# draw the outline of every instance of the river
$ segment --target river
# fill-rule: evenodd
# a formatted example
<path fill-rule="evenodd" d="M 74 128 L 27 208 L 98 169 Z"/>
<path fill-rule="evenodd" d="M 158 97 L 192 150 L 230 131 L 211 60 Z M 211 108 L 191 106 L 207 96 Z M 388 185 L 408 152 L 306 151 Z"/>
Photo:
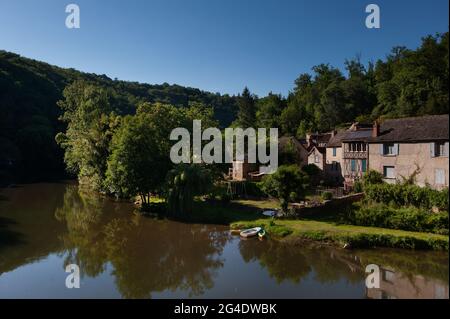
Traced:
<path fill-rule="evenodd" d="M 346 250 L 308 244 L 300 245 L 283 244 L 272 240 L 242 240 L 230 234 L 227 227 L 219 225 L 188 224 L 145 217 L 135 213 L 132 204 L 112 200 L 101 196 L 80 191 L 77 185 L 68 183 L 22 185 L 0 190 L 0 298 L 448 298 L 448 253 L 383 249 L 363 250 Z M 65 267 L 70 264 L 78 265 L 81 275 L 80 288 L 67 289 Z M 379 288 L 365 288 L 365 267 L 372 263 L 380 269 Z"/>

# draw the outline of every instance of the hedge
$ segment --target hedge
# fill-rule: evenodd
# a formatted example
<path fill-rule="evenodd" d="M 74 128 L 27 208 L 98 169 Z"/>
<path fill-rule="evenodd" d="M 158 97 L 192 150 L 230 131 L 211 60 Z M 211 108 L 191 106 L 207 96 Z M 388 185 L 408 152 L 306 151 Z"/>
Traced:
<path fill-rule="evenodd" d="M 408 231 L 427 232 L 448 235 L 449 229 L 449 213 L 445 212 L 433 213 L 420 208 L 412 207 L 404 207 L 398 208 L 379 203 L 370 203 L 364 202 L 362 203 L 355 203 L 348 212 L 346 218 L 346 223 L 362 226 L 368 226 L 402 230 Z"/>
<path fill-rule="evenodd" d="M 415 185 L 393 184 L 370 184 L 365 186 L 366 198 L 375 202 L 388 204 L 389 203 L 393 204 L 399 207 L 404 206 L 412 206 L 426 209 L 430 209 L 434 207 L 448 211 L 448 207 L 449 195 L 448 188 L 441 191 L 434 190 L 428 187 L 420 187 Z"/>

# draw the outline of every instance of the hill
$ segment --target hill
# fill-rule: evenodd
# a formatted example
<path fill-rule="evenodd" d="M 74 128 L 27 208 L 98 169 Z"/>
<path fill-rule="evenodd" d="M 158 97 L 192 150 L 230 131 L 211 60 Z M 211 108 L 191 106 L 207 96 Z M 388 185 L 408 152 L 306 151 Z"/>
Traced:
<path fill-rule="evenodd" d="M 55 143 L 55 135 L 59 132 L 65 130 L 64 124 L 57 120 L 62 113 L 56 102 L 61 99 L 64 88 L 76 80 L 84 80 L 109 89 L 115 96 L 116 106 L 120 113 L 125 114 L 134 113 L 136 107 L 141 101 L 156 102 L 161 102 L 182 107 L 192 102 L 199 102 L 214 108 L 215 117 L 224 128 L 234 120 L 236 111 L 236 97 L 211 93 L 194 88 L 166 84 L 154 85 L 114 80 L 104 75 L 84 73 L 73 69 L 65 69 L 42 62 L 26 58 L 16 54 L 0 50 L 0 179 L 6 179 L 12 175 L 24 178 L 28 181 L 58 178 L 64 175 L 63 152 Z"/>

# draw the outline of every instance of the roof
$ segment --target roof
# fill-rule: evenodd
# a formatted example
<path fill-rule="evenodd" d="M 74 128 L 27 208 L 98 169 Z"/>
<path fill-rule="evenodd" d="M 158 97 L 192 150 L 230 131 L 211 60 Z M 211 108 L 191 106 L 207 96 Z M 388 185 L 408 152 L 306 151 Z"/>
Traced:
<path fill-rule="evenodd" d="M 431 141 L 449 141 L 449 114 L 444 115 L 435 115 L 419 117 L 414 117 L 395 119 L 388 119 L 381 123 L 380 128 L 380 135 L 377 137 L 372 137 L 368 140 L 370 143 L 385 142 L 408 142 Z"/>
<path fill-rule="evenodd" d="M 353 141 L 367 141 L 372 135 L 372 129 L 360 129 L 362 130 L 352 131 L 347 131 L 347 132 L 346 136 L 342 139 L 344 141 L 342 142 Z"/>
<path fill-rule="evenodd" d="M 298 147 L 296 148 L 300 148 L 300 147 L 306 150 L 307 150 L 306 145 L 305 145 L 300 141 L 294 137 L 290 136 L 284 136 L 280 138 L 279 137 L 278 144 L 279 142 L 279 147 L 280 149 L 284 149 L 288 144 L 288 143 L 292 142 L 294 146 Z"/>
<path fill-rule="evenodd" d="M 314 153 L 314 152 L 316 149 L 319 153 L 324 154 L 326 153 L 326 148 L 324 147 L 313 146 L 309 152 L 308 151 L 308 155 L 312 155 L 310 154 Z"/>
<path fill-rule="evenodd" d="M 307 140 L 309 136 L 311 143 L 313 144 L 320 145 L 326 144 L 324 145 L 328 144 L 328 143 L 332 136 L 332 133 L 310 133 L 307 136 Z"/>
<path fill-rule="evenodd" d="M 333 147 L 341 147 L 343 142 L 360 141 L 366 141 L 371 137 L 372 133 L 372 129 L 363 128 L 365 129 L 352 130 L 348 130 L 337 132 L 334 137 L 331 138 L 327 146 L 328 148 Z"/>
<path fill-rule="evenodd" d="M 345 136 L 347 131 L 339 131 L 330 139 L 327 145 L 328 149 L 330 147 L 341 147 L 342 145 L 342 140 Z"/>

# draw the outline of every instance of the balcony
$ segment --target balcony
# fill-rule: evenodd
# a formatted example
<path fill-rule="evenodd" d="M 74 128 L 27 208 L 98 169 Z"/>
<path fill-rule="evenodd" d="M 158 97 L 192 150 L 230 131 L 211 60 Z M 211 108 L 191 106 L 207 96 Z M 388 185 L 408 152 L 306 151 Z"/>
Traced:
<path fill-rule="evenodd" d="M 361 152 L 355 151 L 356 152 L 349 151 L 345 151 L 344 154 L 344 159 L 367 159 L 368 157 L 368 152 L 366 151 L 359 151 Z"/>

